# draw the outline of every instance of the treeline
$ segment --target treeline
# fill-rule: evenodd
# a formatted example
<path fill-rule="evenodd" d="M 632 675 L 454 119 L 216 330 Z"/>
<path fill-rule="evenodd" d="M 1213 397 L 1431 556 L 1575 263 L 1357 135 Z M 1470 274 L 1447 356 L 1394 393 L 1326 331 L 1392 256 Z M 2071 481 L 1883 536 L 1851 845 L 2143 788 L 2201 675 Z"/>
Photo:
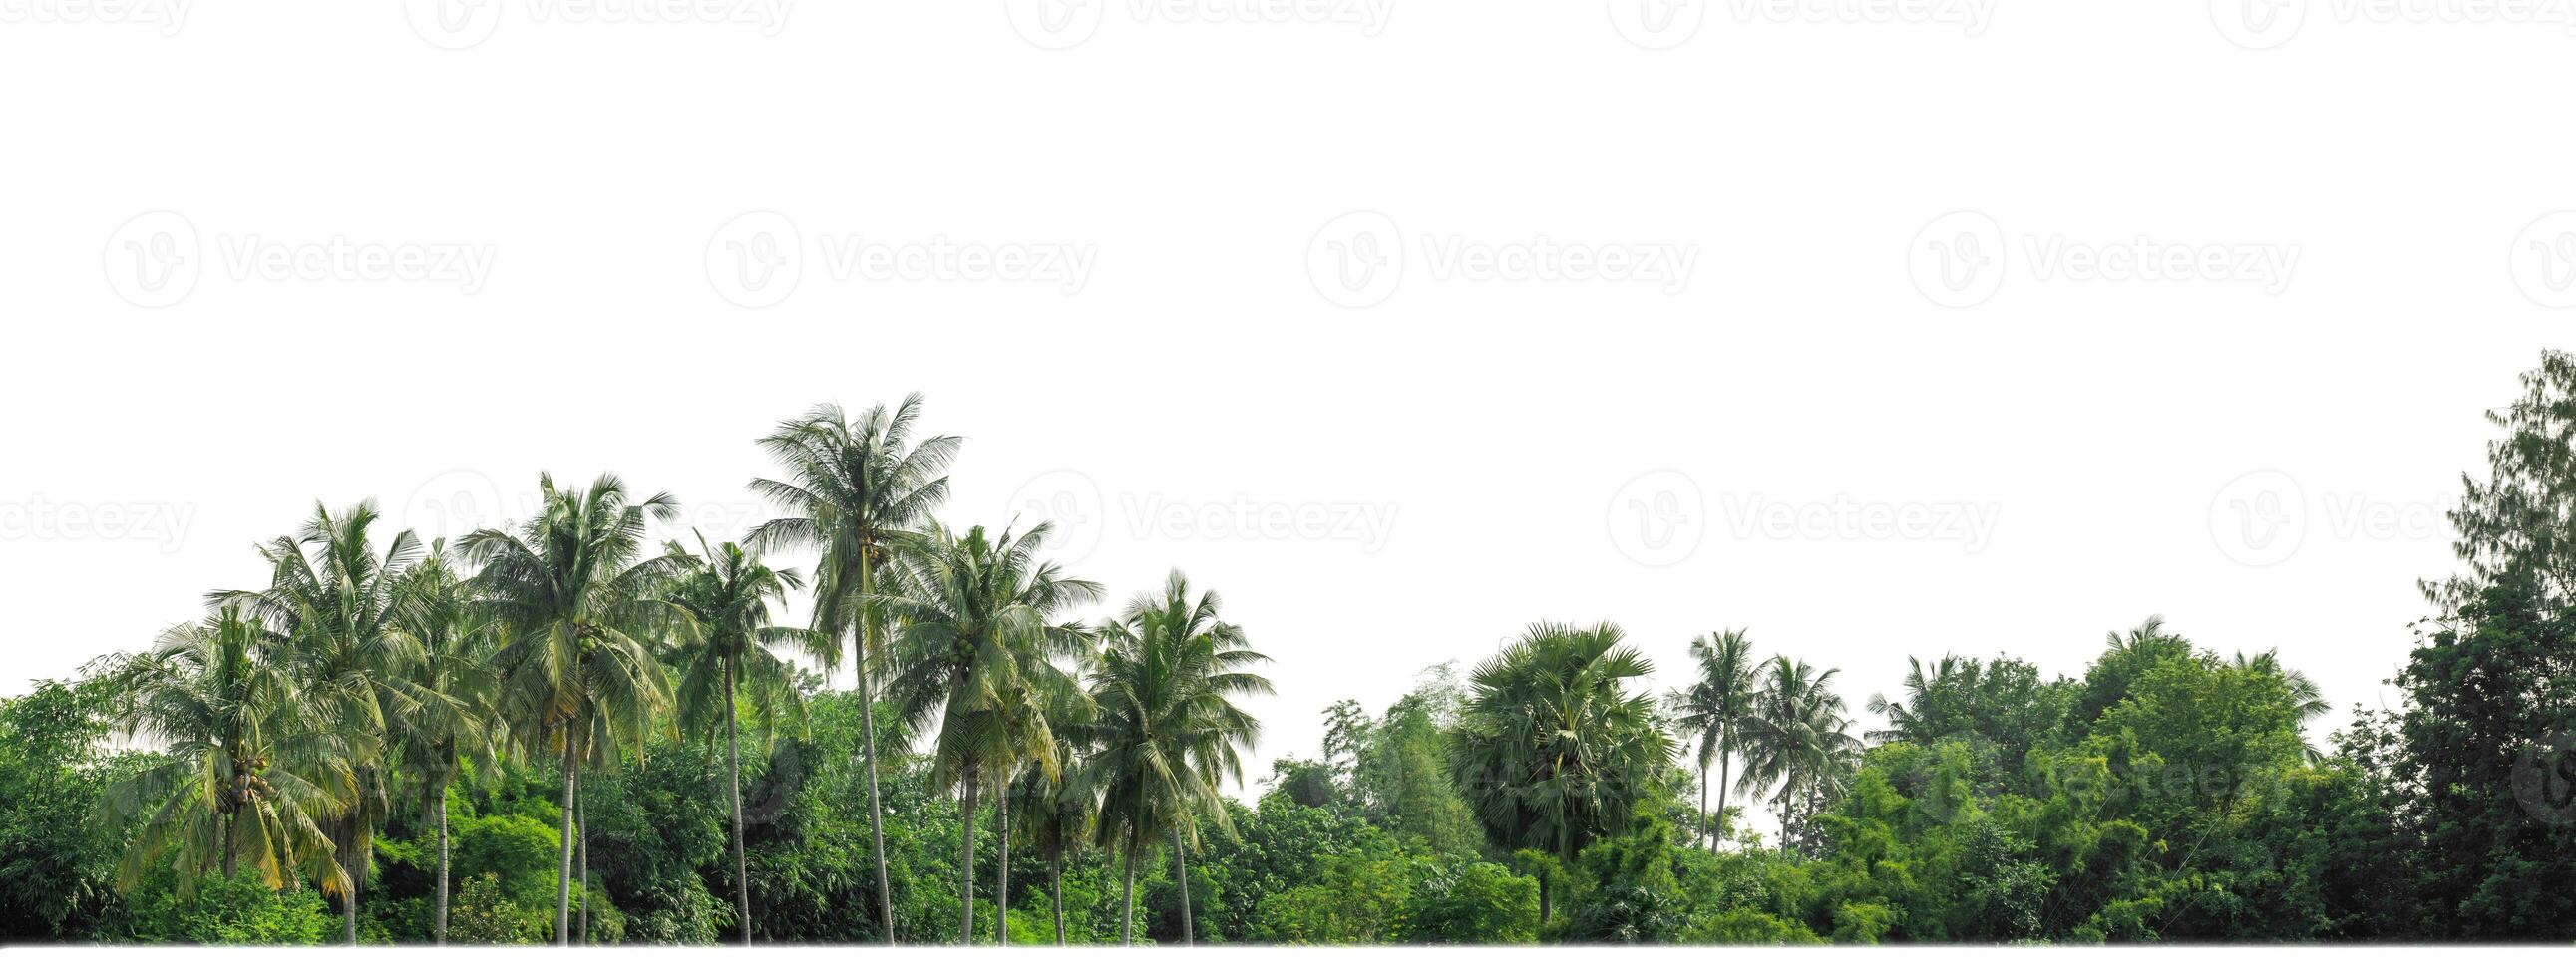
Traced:
<path fill-rule="evenodd" d="M 1336 703 L 1315 751 L 1274 763 L 1248 805 L 1225 793 L 1260 730 L 1243 703 L 1269 691 L 1250 638 L 1180 574 L 1097 617 L 1104 590 L 1043 560 L 1047 526 L 996 534 L 938 525 L 954 438 L 913 438 L 917 401 L 852 417 L 823 407 L 762 439 L 781 472 L 751 487 L 784 514 L 737 543 L 647 544 L 673 503 L 605 478 L 577 491 L 544 480 L 538 516 L 446 543 L 382 534 L 370 506 L 328 512 L 260 549 L 273 570 L 265 586 L 210 594 L 210 617 L 0 705 L 0 931 L 11 941 L 605 943 L 1734 943 L 2576 940 L 2576 568 L 2576 444 L 2576 360 L 2551 352 L 2531 375 L 2457 512 L 2461 574 L 2424 585 L 2437 610 L 2393 683 L 2404 701 L 2333 732 L 2308 728 L 2328 707 L 2276 654 L 2220 654 L 2150 620 L 2110 636 L 2081 676 L 2051 676 L 2012 656 L 1914 661 L 1897 695 L 1847 703 L 1839 673 L 1721 630 L 1692 641 L 1685 675 L 1662 675 L 1614 624 L 1536 624 L 1466 670 L 1440 665 L 1393 704 Z M 795 592 L 812 594 L 809 620 L 775 619 Z M 1755 804 L 1781 829 L 1767 837 L 1744 823 Z M 834 671 L 857 675 L 857 690 L 827 691 Z"/>

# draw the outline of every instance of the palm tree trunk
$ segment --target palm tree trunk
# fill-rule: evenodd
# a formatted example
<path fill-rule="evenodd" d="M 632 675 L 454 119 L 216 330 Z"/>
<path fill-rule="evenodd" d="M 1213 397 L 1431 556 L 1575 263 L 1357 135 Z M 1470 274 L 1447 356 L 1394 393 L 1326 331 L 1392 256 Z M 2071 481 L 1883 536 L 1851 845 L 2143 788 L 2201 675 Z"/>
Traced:
<path fill-rule="evenodd" d="M 1710 842 L 1713 854 L 1715 845 L 1715 835 L 1709 824 L 1708 791 L 1709 785 L 1707 764 L 1703 761 L 1699 769 L 1700 801 L 1699 806 L 1700 822 L 1699 829 Z"/>
<path fill-rule="evenodd" d="M 1009 904 L 1009 866 L 1011 843 L 1008 820 L 1009 781 L 1005 780 L 996 797 L 998 852 L 999 856 L 995 900 L 997 916 L 997 945 L 1009 946 L 1008 908 Z"/>
<path fill-rule="evenodd" d="M 1056 943 L 1060 948 L 1066 945 L 1065 917 L 1062 904 L 1061 885 L 1063 856 L 1060 851 L 1054 858 L 1050 884 L 1050 891 L 1055 927 Z"/>
<path fill-rule="evenodd" d="M 1548 873 L 1542 870 L 1538 876 L 1539 892 L 1540 925 L 1544 928 L 1549 921 L 1551 913 L 1551 892 Z"/>
<path fill-rule="evenodd" d="M 1722 750 L 1720 756 L 1719 799 L 1715 832 L 1710 841 L 1710 851 L 1712 855 L 1718 854 L 1718 847 L 1726 828 L 1726 809 L 1730 791 L 1731 757 L 1728 753 Z"/>
<path fill-rule="evenodd" d="M 725 708 L 728 756 L 729 797 L 733 827 L 732 849 L 736 864 L 738 916 L 744 946 L 752 945 L 753 922 L 749 905 L 747 883 L 747 864 L 744 846 L 744 827 L 739 782 L 738 730 L 735 703 L 735 684 L 734 664 L 729 658 L 725 664 Z"/>
<path fill-rule="evenodd" d="M 224 815 L 223 842 L 224 847 L 223 864 L 223 874 L 227 881 L 235 875 L 236 868 L 235 831 L 239 813 L 237 807 Z"/>
<path fill-rule="evenodd" d="M 449 914 L 450 854 L 449 816 L 443 790 L 438 799 L 437 822 L 439 857 L 435 906 L 434 939 L 435 945 L 445 945 Z"/>
<path fill-rule="evenodd" d="M 571 946 L 570 886 L 573 876 L 573 858 L 575 791 L 578 773 L 575 757 L 575 736 L 567 729 L 562 761 L 564 777 L 561 808 L 560 861 L 556 931 L 558 946 Z"/>
<path fill-rule="evenodd" d="M 965 779 L 963 801 L 960 806 L 962 834 L 961 881 L 961 945 L 972 945 L 975 914 L 974 888 L 976 833 L 976 804 L 978 796 L 977 772 L 970 768 Z"/>
<path fill-rule="evenodd" d="M 861 607 L 854 636 L 857 646 L 856 669 L 863 723 L 862 749 L 868 793 L 867 802 L 880 923 L 885 945 L 892 946 L 895 942 L 887 864 L 881 818 L 881 808 L 874 734 L 872 682 L 869 673 L 869 633 L 864 606 Z M 864 598 L 871 592 L 872 580 L 869 562 L 863 548 L 859 561 L 860 596 Z"/>
<path fill-rule="evenodd" d="M 1189 882 L 1186 867 L 1186 857 L 1177 823 L 1172 829 L 1175 858 L 1176 882 L 1179 893 L 1179 906 L 1181 914 L 1181 941 L 1184 946 L 1194 945 L 1194 926 L 1189 895 Z"/>
<path fill-rule="evenodd" d="M 1121 946 L 1131 946 L 1134 914 L 1134 885 L 1137 867 L 1135 832 L 1131 827 L 1125 857 L 1125 871 L 1122 892 Z"/>
<path fill-rule="evenodd" d="M 360 882 L 359 870 L 349 872 L 351 877 L 342 900 L 342 910 L 344 937 L 346 945 L 357 946 L 356 930 L 358 889 Z M 350 861 L 357 861 L 353 855 Z"/>
<path fill-rule="evenodd" d="M 586 792 L 577 790 L 575 794 L 575 802 L 577 815 L 576 830 L 578 842 L 581 901 L 578 930 L 581 945 L 590 945 L 590 924 L 592 913 L 590 903 L 592 896 L 587 856 L 586 807 Z"/>

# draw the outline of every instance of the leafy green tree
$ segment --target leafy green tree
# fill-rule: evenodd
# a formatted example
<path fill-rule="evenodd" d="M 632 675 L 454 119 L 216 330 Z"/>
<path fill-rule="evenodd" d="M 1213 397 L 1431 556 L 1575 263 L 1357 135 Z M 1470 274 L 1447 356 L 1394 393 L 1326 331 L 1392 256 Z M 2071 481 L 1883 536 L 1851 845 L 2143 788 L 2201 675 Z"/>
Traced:
<path fill-rule="evenodd" d="M 123 837 L 122 822 L 100 825 L 91 822 L 113 775 L 104 749 L 109 703 L 105 683 L 39 680 L 26 695 L 0 700 L 0 796 L 8 799 L 0 808 L 0 941 L 16 943 L 73 939 L 113 907 L 114 861 Z"/>
<path fill-rule="evenodd" d="M 1617 626 L 1605 623 L 1586 628 L 1540 623 L 1471 673 L 1469 695 L 1448 751 L 1451 776 L 1495 846 L 1505 849 L 1536 849 L 1568 865 L 1595 839 L 1625 826 L 1670 762 L 1674 744 L 1656 722 L 1654 704 L 1648 693 L 1628 691 L 1627 682 L 1649 676 L 1653 665 L 1629 645 Z M 1541 921 L 1550 916 L 1549 885 L 1541 876 Z"/>
<path fill-rule="evenodd" d="M 990 537 L 978 526 L 961 538 L 941 530 L 901 548 L 889 569 L 887 590 L 868 599 L 901 626 L 885 653 L 886 690 L 902 728 L 916 734 L 933 730 L 934 788 L 961 790 L 960 942 L 973 942 L 976 815 L 980 790 L 1008 776 L 1025 757 L 1053 757 L 1052 731 L 1045 722 L 1044 696 L 1065 694 L 1071 680 L 1053 659 L 1078 652 L 1088 637 L 1081 625 L 1048 620 L 1100 597 L 1099 585 L 1066 576 L 1060 567 L 1039 557 L 1053 529 L 1044 522 L 1024 534 Z"/>
<path fill-rule="evenodd" d="M 583 762 L 624 741 L 638 744 L 672 700 L 667 674 L 650 647 L 658 625 L 665 620 L 657 594 L 675 567 L 664 561 L 639 561 L 650 522 L 676 515 L 678 502 L 665 494 L 634 503 L 623 480 L 602 475 L 584 492 L 559 490 L 550 475 L 540 475 L 541 512 L 515 532 L 485 528 L 465 538 L 461 555 L 480 567 L 473 581 L 479 595 L 477 613 L 499 629 L 494 662 L 501 675 L 499 714 L 522 745 L 557 753 L 563 769 L 561 849 L 554 937 L 560 945 L 571 946 L 574 807 Z"/>
<path fill-rule="evenodd" d="M 120 868 L 118 887 L 130 891 L 149 868 L 173 859 L 179 897 L 191 895 L 200 876 L 217 872 L 231 880 L 244 858 L 259 883 L 273 890 L 295 888 L 307 877 L 340 891 L 348 878 L 320 821 L 346 811 L 355 788 L 348 758 L 356 752 L 341 726 L 316 717 L 291 674 L 272 661 L 268 634 L 231 607 L 202 624 L 173 627 L 149 652 L 111 656 L 95 666 L 110 695 L 111 728 L 122 735 L 147 737 L 161 745 L 154 759 L 117 782 L 104 798 L 110 815 L 121 820 L 141 812 L 143 818 Z"/>
<path fill-rule="evenodd" d="M 679 721 L 684 729 L 713 731 L 720 716 L 726 749 L 728 806 L 730 810 L 738 923 L 743 944 L 750 945 L 754 928 L 749 896 L 748 861 L 744 853 L 737 703 L 747 700 L 765 717 L 797 714 L 798 700 L 792 667 L 766 650 L 775 645 L 813 646 L 823 639 L 815 631 L 772 624 L 771 606 L 804 585 L 794 570 L 773 570 L 737 544 L 709 545 L 700 534 L 698 555 L 670 543 L 669 557 L 684 568 L 664 597 L 675 613 Z"/>
<path fill-rule="evenodd" d="M 474 597 L 446 553 L 444 540 L 432 543 L 425 557 L 402 576 L 398 601 L 403 618 L 401 626 L 420 650 L 405 684 L 420 691 L 407 700 L 414 707 L 389 729 L 392 766 L 400 781 L 410 784 L 410 797 L 435 820 L 437 862 L 432 929 L 432 943 L 445 943 L 450 899 L 451 845 L 448 798 L 461 773 L 468 769 L 489 769 L 503 733 L 492 720 L 500 677 L 490 665 L 491 633 L 474 617 Z"/>
<path fill-rule="evenodd" d="M 1754 789 L 1777 783 L 1782 810 L 1782 851 L 1789 851 L 1796 828 L 1796 807 L 1802 799 L 1811 806 L 1830 801 L 1843 785 L 1843 776 L 1859 747 L 1842 697 L 1831 688 L 1840 669 L 1816 670 L 1807 664 L 1779 655 L 1763 669 L 1746 753 L 1747 765 L 1741 786 Z"/>
<path fill-rule="evenodd" d="M 1700 817 L 1704 823 L 1711 815 L 1708 799 L 1709 769 L 1713 760 L 1717 764 L 1720 789 L 1713 827 L 1705 828 L 1710 852 L 1716 853 L 1718 839 L 1725 834 L 1725 811 L 1731 798 L 1731 760 L 1740 748 L 1740 738 L 1753 714 L 1757 664 L 1746 631 L 1738 629 L 1694 637 L 1689 649 L 1695 672 L 1692 684 L 1674 693 L 1671 705 L 1678 731 L 1690 739 L 1700 782 Z"/>
<path fill-rule="evenodd" d="M 1195 928 L 1189 912 L 1185 845 L 1196 842 L 1201 817 L 1228 831 L 1231 823 L 1219 791 L 1223 778 L 1242 779 L 1240 750 L 1257 740 L 1260 723 L 1233 700 L 1241 696 L 1271 694 L 1270 682 L 1251 671 L 1271 659 L 1251 649 L 1241 628 L 1221 620 L 1222 602 L 1213 590 L 1193 597 L 1186 576 L 1174 570 L 1161 590 L 1134 597 L 1119 617 L 1101 626 L 1101 648 L 1088 682 L 1095 718 L 1081 733 L 1094 750 L 1077 783 L 1101 799 L 1095 842 L 1124 858 L 1120 943 L 1132 943 L 1136 873 L 1140 855 L 1169 835 L 1182 907 L 1182 941 L 1192 942 Z"/>
<path fill-rule="evenodd" d="M 2506 408 L 2486 412 L 2486 419 L 2502 431 L 2487 444 L 2489 471 L 2484 481 L 2463 472 L 2461 500 L 2448 516 L 2457 536 L 2452 547 L 2466 568 L 2446 580 L 2419 582 L 2424 595 L 2449 617 L 2498 591 L 2515 594 L 2544 614 L 2567 608 L 2576 589 L 2576 511 L 2576 357 L 2559 350 L 2543 350 L 2540 366 L 2521 375 L 2522 394 Z"/>
<path fill-rule="evenodd" d="M 863 753 L 878 922 L 883 942 L 892 946 L 896 938 L 879 783 L 872 682 L 877 648 L 883 647 L 886 620 L 871 604 L 876 572 L 892 559 L 895 545 L 926 524 L 948 494 L 946 471 L 963 440 L 945 435 L 910 441 L 923 399 L 912 393 L 890 412 L 880 403 L 853 421 L 838 405 L 820 404 L 801 417 L 784 423 L 759 443 L 786 472 L 782 479 L 756 478 L 749 488 L 790 515 L 757 526 L 748 539 L 753 546 L 797 545 L 818 551 L 812 629 L 828 637 L 819 660 L 827 672 L 838 666 L 839 635 L 852 634 L 863 730 L 859 745 Z"/>

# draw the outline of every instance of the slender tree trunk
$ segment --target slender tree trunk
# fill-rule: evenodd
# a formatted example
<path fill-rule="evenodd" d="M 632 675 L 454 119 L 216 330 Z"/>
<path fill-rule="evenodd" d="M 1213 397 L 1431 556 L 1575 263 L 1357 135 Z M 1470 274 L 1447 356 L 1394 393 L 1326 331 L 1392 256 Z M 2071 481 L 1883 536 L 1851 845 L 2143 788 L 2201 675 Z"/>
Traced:
<path fill-rule="evenodd" d="M 1176 883 L 1178 887 L 1181 918 L 1181 941 L 1183 946 L 1194 946 L 1194 923 L 1192 915 L 1185 852 L 1181 835 L 1177 822 L 1172 829 L 1175 860 Z"/>
<path fill-rule="evenodd" d="M 1781 850 L 1785 855 L 1790 849 L 1792 806 L 1794 802 L 1794 783 L 1784 785 L 1783 806 L 1781 821 Z"/>
<path fill-rule="evenodd" d="M 961 806 L 962 852 L 960 871 L 961 899 L 961 945 L 972 945 L 975 914 L 974 883 L 975 876 L 976 820 L 976 805 L 978 797 L 977 771 L 970 768 L 965 779 Z"/>
<path fill-rule="evenodd" d="M 1121 946 L 1132 946 L 1132 934 L 1134 915 L 1134 885 L 1137 868 L 1137 834 L 1131 826 L 1125 853 L 1125 869 L 1122 893 Z"/>
<path fill-rule="evenodd" d="M 891 912 L 891 899 L 882 823 L 874 731 L 872 681 L 869 671 L 870 630 L 866 610 L 863 603 L 858 612 L 854 638 L 857 648 L 856 669 L 863 722 L 862 748 L 868 793 L 867 802 L 880 923 L 885 945 L 892 946 L 896 941 Z M 859 560 L 860 597 L 865 598 L 872 590 L 872 573 L 863 546 Z"/>
<path fill-rule="evenodd" d="M 997 945 L 1009 946 L 1009 866 L 1011 846 L 1008 817 L 1010 781 L 1005 778 L 996 798 L 998 853 L 997 885 L 994 900 L 997 913 Z"/>
<path fill-rule="evenodd" d="M 1063 866 L 1063 856 L 1060 852 L 1054 857 L 1050 883 L 1050 891 L 1055 926 L 1056 944 L 1060 947 L 1066 946 L 1066 935 L 1064 911 L 1062 904 L 1061 885 Z"/>
<path fill-rule="evenodd" d="M 1704 761 L 1699 767 L 1700 793 L 1700 822 L 1699 829 L 1708 840 L 1713 854 L 1715 847 L 1715 834 L 1710 825 L 1708 799 L 1709 790 L 1708 769 Z"/>
<path fill-rule="evenodd" d="M 738 730 L 735 702 L 736 680 L 733 661 L 727 660 L 725 664 L 725 707 L 728 755 L 729 797 L 733 827 L 732 847 L 735 860 L 738 903 L 738 916 L 743 945 L 748 946 L 753 942 L 753 921 L 748 899 L 747 876 L 747 862 L 744 847 L 744 827 L 739 782 Z"/>
<path fill-rule="evenodd" d="M 343 895 L 342 908 L 344 939 L 347 946 L 357 946 L 357 933 L 356 929 L 358 888 L 361 883 L 363 869 L 352 868 L 346 870 L 350 876 L 348 887 Z M 353 856 L 348 860 L 355 861 Z"/>
<path fill-rule="evenodd" d="M 586 791 L 577 790 L 575 796 L 577 816 L 576 829 L 578 844 L 581 900 L 578 926 L 580 943 L 585 946 L 590 945 L 592 908 L 590 904 L 592 897 L 587 856 L 586 806 Z"/>
<path fill-rule="evenodd" d="M 449 914 L 450 886 L 450 833 L 449 816 L 442 789 L 437 804 L 438 857 L 437 890 L 435 904 L 434 941 L 436 945 L 445 945 Z"/>
<path fill-rule="evenodd" d="M 570 888 L 573 877 L 573 860 L 575 793 L 578 771 L 575 761 L 575 735 L 567 729 L 563 758 L 564 785 L 562 790 L 559 876 L 556 933 L 558 946 L 571 946 Z"/>
<path fill-rule="evenodd" d="M 1712 855 L 1718 854 L 1719 843 L 1725 833 L 1726 825 L 1726 809 L 1731 789 L 1729 778 L 1731 774 L 1731 757 L 1726 751 L 1721 750 L 1720 758 L 1719 799 L 1715 836 L 1711 837 L 1710 850 Z"/>
<path fill-rule="evenodd" d="M 224 815 L 223 842 L 224 846 L 223 865 L 223 876 L 229 881 L 236 873 L 236 850 L 235 846 L 236 828 L 239 812 L 237 807 Z"/>
<path fill-rule="evenodd" d="M 1551 914 L 1551 890 L 1548 873 L 1543 869 L 1538 876 L 1539 890 L 1540 925 L 1543 927 L 1549 922 Z"/>

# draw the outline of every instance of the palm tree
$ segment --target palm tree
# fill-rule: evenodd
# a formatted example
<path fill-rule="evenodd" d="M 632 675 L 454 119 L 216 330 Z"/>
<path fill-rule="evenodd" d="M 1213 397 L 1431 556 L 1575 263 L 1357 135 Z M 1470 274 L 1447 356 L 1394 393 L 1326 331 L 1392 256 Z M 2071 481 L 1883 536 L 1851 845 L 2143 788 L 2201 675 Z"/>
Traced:
<path fill-rule="evenodd" d="M 310 876 L 331 891 L 345 891 L 347 880 L 320 820 L 343 814 L 355 787 L 347 759 L 353 750 L 341 728 L 314 721 L 290 674 L 271 661 L 270 636 L 232 607 L 201 624 L 172 627 L 148 652 L 108 656 L 89 666 L 109 690 L 113 730 L 156 743 L 155 761 L 115 783 L 105 797 L 107 813 L 118 819 L 149 810 L 119 868 L 118 889 L 129 892 L 147 868 L 175 855 L 179 891 L 192 894 L 198 876 L 215 871 L 232 879 L 243 859 L 271 890 L 297 887 L 299 876 Z"/>
<path fill-rule="evenodd" d="M 1693 739 L 1701 788 L 1702 818 L 1708 817 L 1708 771 L 1713 760 L 1718 764 L 1720 792 L 1714 829 L 1709 834 L 1710 851 L 1714 855 L 1725 832 L 1725 812 L 1730 795 L 1731 759 L 1739 747 L 1738 738 L 1753 708 L 1754 669 L 1751 644 L 1742 628 L 1694 637 L 1689 649 L 1697 680 L 1671 697 L 1678 728 Z"/>
<path fill-rule="evenodd" d="M 1119 617 L 1102 625 L 1103 644 L 1090 680 L 1093 720 L 1081 727 L 1081 736 L 1095 749 L 1073 791 L 1100 799 L 1094 841 L 1119 851 L 1125 859 L 1121 944 L 1132 943 L 1135 875 L 1140 855 L 1167 835 L 1174 852 L 1184 946 L 1195 942 L 1185 851 L 1197 843 L 1199 820 L 1232 831 L 1220 790 L 1224 778 L 1242 782 L 1241 750 L 1257 740 L 1260 723 L 1233 701 L 1239 696 L 1272 694 L 1271 683 L 1251 670 L 1271 660 L 1249 647 L 1243 629 L 1222 620 L 1222 597 L 1210 590 L 1193 598 L 1187 577 L 1175 569 L 1160 590 L 1135 596 Z"/>
<path fill-rule="evenodd" d="M 908 444 L 923 400 L 915 393 L 890 412 L 880 403 L 853 422 L 837 405 L 819 405 L 800 418 L 783 423 L 759 443 L 787 472 L 782 480 L 754 479 L 751 490 L 791 514 L 755 528 L 748 541 L 756 547 L 777 544 L 810 546 L 820 553 L 814 580 L 816 595 L 812 629 L 827 636 L 818 659 L 827 673 L 838 666 L 840 634 L 853 634 L 862 720 L 862 744 L 879 925 L 886 945 L 896 942 L 881 810 L 870 664 L 883 644 L 883 620 L 865 605 L 874 591 L 874 573 L 890 559 L 893 544 L 920 526 L 947 497 L 945 470 L 962 442 L 954 436 L 936 436 Z"/>
<path fill-rule="evenodd" d="M 976 806 L 981 788 L 1009 776 L 1021 760 L 1055 754 L 1043 703 L 1072 682 L 1052 659 L 1077 651 L 1089 637 L 1078 623 L 1048 623 L 1049 619 L 1101 596 L 1098 584 L 1066 577 L 1059 566 L 1038 558 L 1053 528 L 1044 522 L 1023 535 L 988 537 L 981 526 L 959 539 L 942 530 L 901 545 L 889 567 L 887 592 L 870 595 L 867 604 L 901 626 L 881 660 L 894 716 L 909 736 L 937 727 L 932 756 L 934 789 L 959 788 L 962 792 L 961 941 L 972 943 Z"/>
<path fill-rule="evenodd" d="M 1810 803 L 1829 799 L 1842 787 L 1842 773 L 1859 745 L 1843 698 L 1830 687 L 1839 669 L 1816 672 L 1811 666 L 1780 655 L 1765 668 L 1747 747 L 1747 767 L 1740 786 L 1757 792 L 1764 784 L 1779 783 L 1782 808 L 1782 851 L 1790 849 L 1794 810 L 1802 792 Z"/>
<path fill-rule="evenodd" d="M 392 754 L 395 768 L 413 788 L 424 811 L 434 813 L 438 842 L 438 864 L 433 927 L 435 943 L 445 944 L 449 909 L 450 830 L 446 798 L 451 785 L 470 762 L 478 770 L 487 769 L 499 738 L 490 718 L 499 680 L 488 661 L 490 632 L 474 619 L 472 595 L 450 560 L 443 540 L 432 543 L 427 556 L 406 575 L 402 584 L 405 627 L 423 650 L 412 683 L 427 693 L 419 698 L 423 707 L 395 728 Z"/>
<path fill-rule="evenodd" d="M 1062 700 L 1048 722 L 1055 733 L 1055 752 L 1051 763 L 1026 762 L 1007 791 L 1014 814 L 1011 820 L 1030 853 L 1047 864 L 1057 946 L 1067 945 L 1061 881 L 1066 859 L 1084 849 L 1098 822 L 1097 798 L 1084 789 L 1078 774 L 1088 759 L 1080 736 L 1095 718 L 1088 695 Z"/>
<path fill-rule="evenodd" d="M 2277 677 L 2290 700 L 2294 719 L 2300 731 L 2304 754 L 2310 765 L 2323 764 L 2324 755 L 2305 739 L 2305 729 L 2331 710 L 2318 685 L 2301 671 L 2281 664 L 2276 648 L 2250 657 L 2238 651 L 2234 657 L 2234 667 L 2242 671 Z"/>
<path fill-rule="evenodd" d="M 719 713 L 725 739 L 737 906 L 744 945 L 752 943 L 753 920 L 749 903 L 740 784 L 737 703 L 747 697 L 759 712 L 770 717 L 795 711 L 798 704 L 793 667 L 766 652 L 769 646 L 790 642 L 810 647 L 822 639 L 814 631 L 771 624 L 771 602 L 784 602 L 787 592 L 804 588 L 803 578 L 793 570 L 771 570 L 749 551 L 732 543 L 713 548 L 699 535 L 700 554 L 690 554 L 676 543 L 669 544 L 670 558 L 688 567 L 664 598 L 676 611 L 678 637 L 674 649 L 680 673 L 678 719 L 685 729 L 711 730 Z"/>
<path fill-rule="evenodd" d="M 1869 711 L 1887 717 L 1888 728 L 1870 732 L 1867 738 L 1879 742 L 1909 742 L 1928 745 L 1953 731 L 1943 727 L 1942 719 L 1965 718 L 1975 706 L 1960 693 L 1972 693 L 1978 685 L 1979 662 L 1946 654 L 1928 673 L 1916 656 L 1908 655 L 1909 675 L 1903 680 L 1904 701 L 1892 701 L 1880 693 L 1873 692 L 1865 704 Z"/>
<path fill-rule="evenodd" d="M 399 532 L 380 556 L 370 548 L 369 531 L 381 516 L 371 500 L 334 515 L 319 505 L 300 532 L 259 547 L 272 572 L 271 584 L 262 591 L 219 591 L 209 598 L 220 606 L 238 606 L 284 640 L 279 648 L 319 720 L 342 727 L 352 742 L 357 801 L 327 823 L 349 879 L 347 891 L 339 893 L 345 942 L 357 943 L 357 900 L 372 867 L 374 834 L 391 812 L 391 773 L 386 766 L 386 741 L 423 711 L 450 712 L 452 705 L 415 683 L 425 656 L 420 642 L 405 628 L 402 579 L 425 552 L 411 531 Z"/>
<path fill-rule="evenodd" d="M 1673 743 L 1656 721 L 1653 698 L 1646 692 L 1628 692 L 1626 682 L 1650 676 L 1653 664 L 1625 643 L 1623 631 L 1608 622 L 1585 628 L 1542 622 L 1471 673 L 1468 700 L 1451 735 L 1450 774 L 1492 842 L 1505 850 L 1535 849 L 1568 864 L 1589 842 L 1626 824 L 1636 803 L 1649 795 L 1673 752 Z M 1540 877 L 1542 922 L 1551 914 L 1548 879 Z"/>
<path fill-rule="evenodd" d="M 560 753 L 563 776 L 556 935 L 559 945 L 571 945 L 570 888 L 573 876 L 576 797 L 581 763 L 603 749 L 613 750 L 619 737 L 637 743 L 671 700 L 667 676 L 647 641 L 667 615 L 656 596 L 676 567 L 666 559 L 638 562 L 649 522 L 674 515 L 678 503 L 664 494 L 634 504 L 622 479 L 603 474 L 584 492 L 559 490 L 549 475 L 540 475 L 541 512 L 515 532 L 490 528 L 468 535 L 459 548 L 479 569 L 472 583 L 479 595 L 477 611 L 498 628 L 494 662 L 501 675 L 499 714 L 522 746 Z"/>

